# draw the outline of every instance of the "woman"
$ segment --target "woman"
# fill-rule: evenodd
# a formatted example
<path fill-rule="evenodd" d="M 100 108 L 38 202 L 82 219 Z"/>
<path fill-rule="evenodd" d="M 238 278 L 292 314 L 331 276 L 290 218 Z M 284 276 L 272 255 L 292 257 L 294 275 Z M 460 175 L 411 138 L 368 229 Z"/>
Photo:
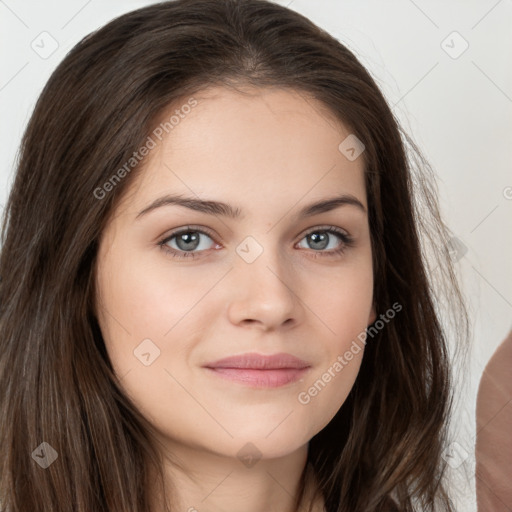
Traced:
<path fill-rule="evenodd" d="M 444 477 L 444 450 L 453 392 L 445 332 L 440 321 L 434 280 L 443 284 L 462 341 L 467 339 L 467 318 L 447 250 L 449 234 L 439 215 L 430 170 L 406 135 L 401 130 L 372 78 L 349 50 L 298 13 L 264 0 L 181 0 L 157 4 L 126 14 L 85 38 L 64 59 L 45 86 L 26 131 L 16 177 L 6 210 L 0 266 L 1 283 L 0 368 L 3 456 L 0 494 L 4 511 L 152 511 L 174 510 L 325 511 L 454 510 Z"/>

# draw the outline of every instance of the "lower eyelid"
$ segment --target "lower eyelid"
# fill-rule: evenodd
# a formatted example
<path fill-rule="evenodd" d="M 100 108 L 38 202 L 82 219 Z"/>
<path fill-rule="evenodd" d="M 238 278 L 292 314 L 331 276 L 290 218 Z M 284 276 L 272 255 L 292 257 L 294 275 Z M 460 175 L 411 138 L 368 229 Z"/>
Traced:
<path fill-rule="evenodd" d="M 212 235 L 201 229 L 188 228 L 180 230 L 171 234 L 158 244 L 165 252 L 173 257 L 180 259 L 193 258 L 199 257 L 203 253 L 222 248 L 222 246 L 216 242 Z M 348 249 L 354 245 L 354 239 L 346 232 L 336 229 L 325 227 L 316 228 L 305 233 L 299 241 L 295 245 L 299 243 L 310 234 L 317 232 L 321 232 L 328 233 L 337 237 L 340 242 L 339 247 L 335 249 L 323 250 L 305 249 L 312 253 L 315 258 L 320 257 L 333 257 L 341 255 Z M 189 232 L 196 232 L 204 235 L 211 239 L 214 245 L 211 249 L 205 249 L 198 251 L 184 251 L 172 248 L 167 245 L 169 241 L 182 234 Z"/>

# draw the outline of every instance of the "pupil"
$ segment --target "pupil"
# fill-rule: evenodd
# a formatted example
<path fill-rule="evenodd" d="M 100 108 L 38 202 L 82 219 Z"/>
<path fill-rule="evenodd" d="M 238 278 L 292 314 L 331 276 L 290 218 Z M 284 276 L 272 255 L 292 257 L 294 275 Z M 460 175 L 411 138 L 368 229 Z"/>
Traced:
<path fill-rule="evenodd" d="M 313 248 L 320 249 L 324 249 L 327 245 L 327 234 L 325 233 L 318 234 L 314 233 L 309 235 L 312 242 Z M 320 245 L 315 245 L 318 244 Z"/>
<path fill-rule="evenodd" d="M 180 235 L 177 239 L 177 243 L 178 247 L 182 250 L 187 250 L 194 249 L 197 247 L 199 239 L 199 235 L 196 233 L 191 234 L 192 233 L 185 233 Z"/>

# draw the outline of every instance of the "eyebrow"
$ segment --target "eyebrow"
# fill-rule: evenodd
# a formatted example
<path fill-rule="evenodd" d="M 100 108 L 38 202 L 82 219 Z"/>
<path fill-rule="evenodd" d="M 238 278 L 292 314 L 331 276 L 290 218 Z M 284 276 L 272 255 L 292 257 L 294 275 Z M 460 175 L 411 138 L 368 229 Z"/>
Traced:
<path fill-rule="evenodd" d="M 218 215 L 235 219 L 242 217 L 242 212 L 239 208 L 220 201 L 200 199 L 179 195 L 168 194 L 157 199 L 137 214 L 136 219 L 139 219 L 155 209 L 171 205 L 181 206 L 196 211 L 212 215 Z M 299 217 L 308 217 L 322 213 L 327 212 L 342 206 L 354 206 L 359 210 L 366 214 L 366 208 L 356 197 L 350 194 L 344 194 L 322 200 L 309 204 L 299 211 Z"/>

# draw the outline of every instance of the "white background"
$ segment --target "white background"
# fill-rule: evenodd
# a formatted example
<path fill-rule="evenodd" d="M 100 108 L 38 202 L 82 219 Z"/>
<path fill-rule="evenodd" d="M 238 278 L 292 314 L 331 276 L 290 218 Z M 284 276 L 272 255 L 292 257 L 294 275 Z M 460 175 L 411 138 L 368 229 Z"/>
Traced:
<path fill-rule="evenodd" d="M 475 425 L 474 418 L 477 385 L 486 363 L 512 326 L 512 0 L 433 1 L 419 0 L 361 0 L 357 1 L 323 0 L 287 0 L 278 2 L 305 15 L 349 47 L 372 74 L 407 131 L 412 135 L 438 174 L 441 205 L 448 225 L 469 250 L 458 264 L 470 305 L 473 328 L 471 370 L 468 384 L 460 390 L 463 402 L 457 443 L 470 453 L 474 448 Z M 146 1 L 55 0 L 42 2 L 22 0 L 0 0 L 0 155 L 0 209 L 5 204 L 14 170 L 16 154 L 21 137 L 36 100 L 50 74 L 73 46 L 84 36 L 122 13 L 153 3 Z M 458 508 L 462 512 L 476 511 L 470 456 L 467 464 L 452 471 L 454 479 L 462 478 Z M 44 30 L 58 43 L 58 48 L 46 58 L 41 58 L 31 46 L 40 43 Z M 463 471 L 469 471 L 469 480 L 464 484 Z M 465 40 L 469 46 L 460 56 Z"/>

